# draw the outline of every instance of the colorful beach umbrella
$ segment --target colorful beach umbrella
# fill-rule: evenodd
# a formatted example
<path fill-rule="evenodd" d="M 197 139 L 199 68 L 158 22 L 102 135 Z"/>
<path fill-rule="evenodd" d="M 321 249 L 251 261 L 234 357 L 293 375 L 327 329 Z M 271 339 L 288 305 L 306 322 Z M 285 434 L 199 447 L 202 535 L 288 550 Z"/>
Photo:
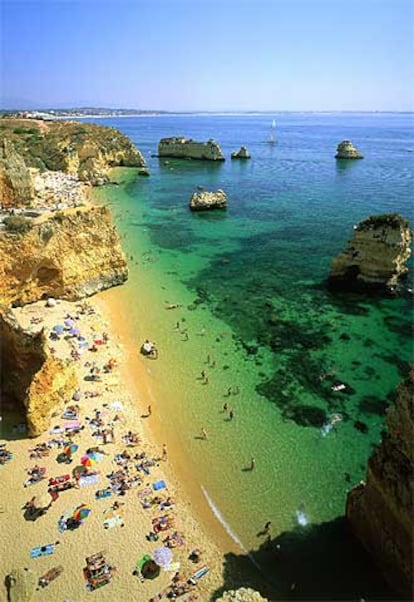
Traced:
<path fill-rule="evenodd" d="M 157 565 L 163 568 L 167 567 L 172 561 L 173 555 L 171 549 L 163 545 L 162 547 L 155 549 L 152 555 L 152 558 Z"/>
<path fill-rule="evenodd" d="M 86 455 L 91 459 L 96 462 L 100 462 L 103 458 L 103 454 L 100 453 L 95 451 L 91 451 L 93 452 L 88 452 Z"/>
<path fill-rule="evenodd" d="M 76 322 L 72 319 L 68 318 L 70 319 L 65 319 L 64 322 L 65 327 L 70 328 L 74 328 L 76 326 Z"/>
<path fill-rule="evenodd" d="M 54 325 L 52 329 L 57 335 L 63 334 L 64 330 L 64 326 L 60 324 L 56 324 L 58 325 Z"/>
<path fill-rule="evenodd" d="M 63 452 L 65 455 L 70 456 L 77 451 L 78 447 L 78 445 L 73 443 L 68 445 L 64 448 Z"/>
<path fill-rule="evenodd" d="M 79 328 L 74 327 L 69 330 L 69 334 L 72 336 L 78 336 L 80 335 L 80 331 Z"/>
<path fill-rule="evenodd" d="M 80 461 L 83 466 L 88 467 L 93 466 L 95 463 L 96 465 L 96 460 L 92 458 L 88 455 L 84 455 L 81 459 Z"/>
<path fill-rule="evenodd" d="M 82 504 L 76 508 L 73 513 L 72 518 L 76 521 L 80 522 L 88 517 L 91 511 L 91 509 L 87 506 L 84 504 Z"/>

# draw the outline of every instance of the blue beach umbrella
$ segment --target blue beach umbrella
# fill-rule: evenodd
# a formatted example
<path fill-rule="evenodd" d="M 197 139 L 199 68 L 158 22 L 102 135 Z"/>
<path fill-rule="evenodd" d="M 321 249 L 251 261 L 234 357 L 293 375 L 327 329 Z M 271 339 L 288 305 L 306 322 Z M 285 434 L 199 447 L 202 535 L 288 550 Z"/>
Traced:
<path fill-rule="evenodd" d="M 64 330 L 64 326 L 60 324 L 56 324 L 58 325 L 53 326 L 52 330 L 58 335 L 63 334 Z"/>

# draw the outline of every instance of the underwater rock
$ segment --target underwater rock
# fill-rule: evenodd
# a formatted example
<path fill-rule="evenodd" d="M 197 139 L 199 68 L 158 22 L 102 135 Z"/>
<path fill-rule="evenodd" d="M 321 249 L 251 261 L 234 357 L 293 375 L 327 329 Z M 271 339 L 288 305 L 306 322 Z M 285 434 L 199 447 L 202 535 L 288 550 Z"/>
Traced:
<path fill-rule="evenodd" d="M 407 275 L 408 269 L 405 265 L 411 254 L 410 246 L 412 238 L 408 221 L 397 214 L 385 214 L 371 217 L 354 226 L 354 235 L 343 252 L 334 259 L 328 281 L 328 286 L 335 290 L 391 293 L 395 292 L 398 282 Z"/>
<path fill-rule="evenodd" d="M 362 159 L 363 155 L 359 152 L 349 140 L 345 140 L 338 144 L 337 148 L 337 152 L 335 156 L 336 159 Z"/>

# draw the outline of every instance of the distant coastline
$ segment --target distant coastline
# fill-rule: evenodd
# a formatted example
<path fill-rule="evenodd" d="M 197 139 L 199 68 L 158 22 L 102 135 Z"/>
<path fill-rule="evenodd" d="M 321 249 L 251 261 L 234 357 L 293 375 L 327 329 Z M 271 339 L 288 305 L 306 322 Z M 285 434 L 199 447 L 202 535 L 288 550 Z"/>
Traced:
<path fill-rule="evenodd" d="M 392 114 L 399 115 L 407 115 L 414 114 L 414 111 L 344 110 L 288 110 L 258 111 L 250 110 L 244 111 L 240 110 L 202 111 L 204 110 L 184 111 L 150 110 L 128 109 L 114 109 L 95 107 L 82 107 L 78 108 L 56 109 L 51 108 L 43 109 L 0 109 L 0 118 L 18 118 L 52 120 L 71 119 L 121 118 L 129 117 L 133 118 L 146 117 L 179 116 L 239 116 L 278 115 L 288 114 L 309 115 L 319 114 L 324 115 L 334 114 L 355 115 L 359 114 L 374 115 Z"/>

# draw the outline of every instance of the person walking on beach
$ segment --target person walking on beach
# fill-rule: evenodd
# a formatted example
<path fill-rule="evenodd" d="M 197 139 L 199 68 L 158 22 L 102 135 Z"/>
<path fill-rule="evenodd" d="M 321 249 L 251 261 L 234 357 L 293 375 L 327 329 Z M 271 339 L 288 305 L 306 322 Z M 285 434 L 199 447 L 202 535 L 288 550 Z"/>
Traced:
<path fill-rule="evenodd" d="M 151 416 L 152 412 L 152 408 L 151 405 L 148 405 L 147 411 L 147 415 L 148 417 Z"/>
<path fill-rule="evenodd" d="M 250 469 L 251 471 L 254 470 L 255 466 L 255 459 L 253 456 L 251 459 L 250 465 Z"/>
<path fill-rule="evenodd" d="M 167 461 L 167 458 L 168 456 L 166 444 L 164 442 L 162 452 L 162 459 L 163 461 Z"/>
<path fill-rule="evenodd" d="M 271 524 L 272 524 L 270 520 L 268 521 L 267 521 L 264 527 L 264 534 L 268 534 L 270 531 Z"/>
<path fill-rule="evenodd" d="M 207 440 L 208 438 L 207 432 L 206 431 L 204 427 L 202 427 L 201 430 L 202 439 Z"/>
<path fill-rule="evenodd" d="M 226 412 L 227 412 L 228 408 L 228 404 L 226 401 L 223 406 L 223 411 Z"/>
<path fill-rule="evenodd" d="M 233 420 L 234 416 L 234 412 L 231 408 L 230 410 L 229 413 L 229 419 L 230 421 Z"/>

